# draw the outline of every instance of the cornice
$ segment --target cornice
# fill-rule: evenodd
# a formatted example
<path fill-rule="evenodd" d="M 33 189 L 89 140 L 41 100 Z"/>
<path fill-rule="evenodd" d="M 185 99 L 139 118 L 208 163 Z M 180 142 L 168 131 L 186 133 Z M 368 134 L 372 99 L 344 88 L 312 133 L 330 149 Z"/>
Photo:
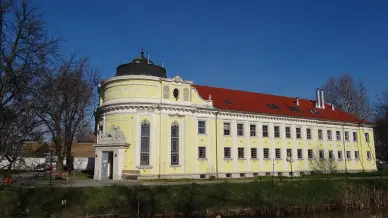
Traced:
<path fill-rule="evenodd" d="M 266 120 L 271 121 L 279 121 L 284 122 L 299 123 L 319 125 L 333 125 L 337 126 L 360 127 L 373 127 L 373 125 L 352 123 L 334 121 L 322 120 L 316 120 L 300 118 L 292 117 L 286 117 L 256 114 L 242 113 L 226 111 L 223 111 L 215 109 L 200 108 L 192 107 L 182 107 L 170 105 L 157 105 L 153 104 L 147 105 L 129 104 L 131 105 L 120 105 L 106 106 L 100 109 L 102 113 L 114 112 L 128 112 L 128 110 L 133 110 L 133 112 L 140 110 L 145 110 L 153 112 L 161 111 L 173 114 L 188 113 L 192 115 L 210 115 L 215 116 L 218 114 L 219 119 L 248 119 L 260 121 Z"/>

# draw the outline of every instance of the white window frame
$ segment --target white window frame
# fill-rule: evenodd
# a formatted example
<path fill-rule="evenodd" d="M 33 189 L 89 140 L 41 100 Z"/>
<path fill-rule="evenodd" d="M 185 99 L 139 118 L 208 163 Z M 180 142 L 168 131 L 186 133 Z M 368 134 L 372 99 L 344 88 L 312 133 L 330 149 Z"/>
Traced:
<path fill-rule="evenodd" d="M 207 130 L 206 126 L 207 124 L 206 120 L 204 120 L 200 119 L 199 121 L 198 119 L 198 131 L 197 129 L 199 135 L 200 134 L 206 134 L 206 128 Z M 202 127 L 199 126 L 200 122 L 203 122 L 204 124 L 204 126 Z M 203 132 L 199 131 L 202 129 L 203 129 Z"/>

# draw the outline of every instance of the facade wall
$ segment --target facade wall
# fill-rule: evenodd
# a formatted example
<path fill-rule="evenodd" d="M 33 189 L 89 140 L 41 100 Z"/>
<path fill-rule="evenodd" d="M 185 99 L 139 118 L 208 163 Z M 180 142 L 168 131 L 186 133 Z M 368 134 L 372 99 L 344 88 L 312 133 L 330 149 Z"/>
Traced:
<path fill-rule="evenodd" d="M 103 109 L 98 126 L 100 133 L 111 130 L 115 126 L 119 126 L 130 146 L 124 150 L 123 170 L 140 170 L 140 178 L 198 178 L 202 176 L 237 177 L 246 177 L 271 174 L 289 176 L 291 171 L 296 175 L 313 171 L 342 171 L 355 172 L 376 170 L 376 161 L 374 148 L 373 129 L 367 126 L 362 127 L 344 123 L 328 122 L 295 118 L 247 114 L 235 112 L 219 111 L 213 108 L 210 95 L 208 100 L 202 99 L 189 82 L 178 79 L 158 79 L 151 77 L 137 76 L 135 80 L 125 76 L 118 80 L 105 81 L 100 101 Z M 141 125 L 145 122 L 150 125 L 149 148 L 149 165 L 141 165 Z M 172 124 L 179 127 L 179 161 L 176 165 L 172 164 L 172 135 L 171 128 Z M 198 133 L 199 120 L 205 123 L 205 133 Z M 224 123 L 230 123 L 230 135 L 224 135 Z M 224 148 L 230 148 L 231 157 L 224 157 Z M 199 147 L 204 150 L 207 155 L 203 158 L 199 158 Z M 301 128 L 301 140 L 296 137 L 296 128 Z M 242 135 L 238 134 L 237 125 L 243 125 Z M 175 98 L 173 94 L 174 89 L 179 89 L 179 97 Z M 319 160 L 320 149 L 324 154 L 325 161 Z M 263 126 L 267 126 L 268 137 L 263 135 Z M 328 140 L 327 129 L 332 131 L 332 140 Z M 251 135 L 250 125 L 255 125 L 255 134 Z M 252 149 L 256 149 L 257 157 L 251 157 Z M 315 158 L 309 158 L 307 150 L 311 150 Z M 290 127 L 290 139 L 286 134 L 285 128 Z M 291 158 L 287 159 L 287 152 L 290 148 L 292 152 Z M 336 140 L 336 131 L 340 131 L 341 139 Z M 311 129 L 311 139 L 307 138 L 307 129 Z M 264 149 L 268 149 L 269 153 L 268 157 L 264 157 Z M 274 131 L 275 125 L 280 130 L 278 136 Z M 323 138 L 319 139 L 318 130 L 322 130 Z M 280 148 L 280 157 L 276 157 L 276 150 Z M 338 151 L 342 151 L 342 159 L 338 159 Z M 365 138 L 365 133 L 369 133 L 369 143 Z M 329 161 L 329 154 L 332 150 L 333 159 Z M 349 139 L 345 141 L 345 132 L 348 132 Z M 353 140 L 353 132 L 356 132 L 357 140 Z M 346 152 L 350 150 L 350 158 L 346 158 Z M 355 157 L 355 151 L 359 151 L 359 159 Z M 238 149 L 244 154 L 239 156 Z M 301 149 L 301 158 L 297 150 Z M 370 158 L 366 157 L 369 150 Z M 119 174 L 114 178 L 121 178 Z"/>

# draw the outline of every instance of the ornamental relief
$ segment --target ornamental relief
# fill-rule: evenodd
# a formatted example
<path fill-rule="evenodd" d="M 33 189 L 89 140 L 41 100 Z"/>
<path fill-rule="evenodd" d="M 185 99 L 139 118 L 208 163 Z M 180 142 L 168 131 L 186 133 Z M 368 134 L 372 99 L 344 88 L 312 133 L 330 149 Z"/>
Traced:
<path fill-rule="evenodd" d="M 189 88 L 184 88 L 184 94 L 183 92 L 184 101 L 189 101 Z"/>
<path fill-rule="evenodd" d="M 168 99 L 169 97 L 170 92 L 170 88 L 169 85 L 165 85 L 163 88 L 163 98 Z"/>

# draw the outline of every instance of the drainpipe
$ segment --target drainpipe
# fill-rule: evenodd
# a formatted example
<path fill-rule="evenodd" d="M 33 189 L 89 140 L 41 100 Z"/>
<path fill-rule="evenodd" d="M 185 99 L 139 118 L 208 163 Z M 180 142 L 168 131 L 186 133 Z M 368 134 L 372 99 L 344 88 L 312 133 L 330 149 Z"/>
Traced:
<path fill-rule="evenodd" d="M 216 177 L 219 178 L 218 171 L 218 119 L 219 109 L 216 113 L 216 122 L 215 127 L 216 131 L 215 135 L 216 143 Z"/>

